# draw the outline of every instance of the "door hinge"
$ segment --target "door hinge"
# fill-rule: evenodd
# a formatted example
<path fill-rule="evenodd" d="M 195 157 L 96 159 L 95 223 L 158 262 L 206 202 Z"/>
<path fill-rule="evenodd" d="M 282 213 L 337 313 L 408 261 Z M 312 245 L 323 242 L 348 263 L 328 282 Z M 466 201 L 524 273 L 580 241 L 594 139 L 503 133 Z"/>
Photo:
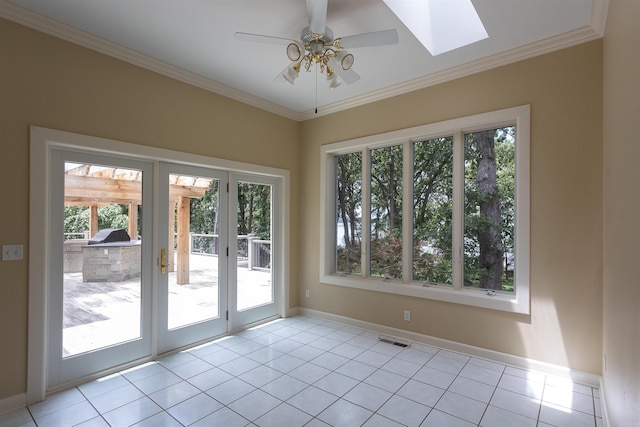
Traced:
<path fill-rule="evenodd" d="M 229 313 L 230 312 L 226 311 L 226 319 L 228 322 L 229 318 Z"/>
<path fill-rule="evenodd" d="M 226 251 L 226 255 L 228 258 L 229 254 L 229 249 L 227 246 Z"/>
<path fill-rule="evenodd" d="M 227 193 L 229 193 L 230 189 L 229 182 L 227 182 L 226 185 Z"/>

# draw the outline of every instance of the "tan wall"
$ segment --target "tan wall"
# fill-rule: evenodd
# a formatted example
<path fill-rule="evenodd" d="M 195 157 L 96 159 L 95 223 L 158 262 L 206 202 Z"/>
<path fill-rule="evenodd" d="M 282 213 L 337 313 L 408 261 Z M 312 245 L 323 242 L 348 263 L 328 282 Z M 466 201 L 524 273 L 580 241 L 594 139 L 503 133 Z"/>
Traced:
<path fill-rule="evenodd" d="M 29 124 L 152 146 L 291 170 L 292 231 L 297 225 L 298 155 L 299 123 L 193 87 L 0 19 L 0 204 L 0 244 L 25 244 L 25 261 L 0 263 L 0 400 L 26 391 L 28 262 L 29 168 Z M 295 240 L 291 252 L 291 266 L 298 266 Z M 291 282 L 297 283 L 297 269 L 290 268 Z M 296 287 L 291 290 L 292 307 L 297 304 Z"/>
<path fill-rule="evenodd" d="M 604 273 L 603 277 L 604 297 L 603 349 L 606 360 L 603 375 L 605 398 L 608 407 L 610 426 L 640 426 L 640 283 L 638 271 L 640 240 L 639 214 L 640 210 L 640 169 L 637 164 L 640 157 L 640 144 L 638 134 L 640 114 L 640 30 L 637 19 L 640 15 L 640 2 L 624 0 L 610 0 L 604 43 L 604 112 L 603 116 L 604 136 L 604 200 L 603 237 Z"/>
<path fill-rule="evenodd" d="M 303 172 L 300 199 L 301 231 L 299 244 L 301 249 L 300 288 L 309 288 L 311 295 L 309 299 L 299 290 L 299 305 L 310 308 L 551 363 L 597 374 L 601 372 L 602 314 L 601 296 L 602 234 L 602 41 L 596 41 L 332 115 L 307 121 L 302 124 L 301 168 Z M 327 285 L 319 283 L 318 249 L 320 145 L 328 143 L 515 106 L 531 103 L 531 315 L 519 315 L 455 304 Z M 412 322 L 403 322 L 403 309 L 411 310 Z"/>

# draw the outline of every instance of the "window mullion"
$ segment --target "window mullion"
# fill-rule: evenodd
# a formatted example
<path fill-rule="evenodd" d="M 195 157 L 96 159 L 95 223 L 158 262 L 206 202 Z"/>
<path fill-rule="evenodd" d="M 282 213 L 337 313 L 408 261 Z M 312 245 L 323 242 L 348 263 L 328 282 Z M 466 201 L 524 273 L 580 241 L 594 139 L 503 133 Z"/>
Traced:
<path fill-rule="evenodd" d="M 413 277 L 412 271 L 413 259 L 413 202 L 414 198 L 413 193 L 413 165 L 414 161 L 412 141 L 408 140 L 403 143 L 403 195 L 402 216 L 403 220 L 402 227 L 402 277 L 404 283 L 409 283 Z"/>
<path fill-rule="evenodd" d="M 371 196 L 370 192 L 371 188 L 371 150 L 367 147 L 362 148 L 362 226 L 361 249 L 361 273 L 363 277 L 370 277 L 370 249 L 371 227 Z"/>
<path fill-rule="evenodd" d="M 464 136 L 462 132 L 456 132 L 453 136 L 453 203 L 452 226 L 452 279 L 454 289 L 462 289 L 464 277 L 464 192 Z"/>

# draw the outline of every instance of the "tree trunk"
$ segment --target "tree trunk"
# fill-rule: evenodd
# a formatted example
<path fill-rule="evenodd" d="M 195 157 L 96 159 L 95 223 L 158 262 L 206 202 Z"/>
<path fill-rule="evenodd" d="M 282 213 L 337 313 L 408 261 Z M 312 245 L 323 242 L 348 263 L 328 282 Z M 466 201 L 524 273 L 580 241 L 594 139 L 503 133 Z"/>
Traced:
<path fill-rule="evenodd" d="M 388 189 L 389 216 L 389 228 L 388 232 L 392 235 L 393 231 L 395 228 L 396 206 L 395 191 L 395 170 L 394 147 L 389 147 L 390 158 L 389 162 L 389 181 L 387 189 Z"/>
<path fill-rule="evenodd" d="M 214 193 L 215 197 L 215 205 L 213 231 L 213 235 L 219 236 L 220 224 L 220 186 L 218 185 Z M 213 249 L 215 254 L 219 254 L 219 247 L 220 245 L 219 238 L 214 238 L 213 243 Z"/>
<path fill-rule="evenodd" d="M 250 186 L 249 191 L 249 198 L 248 219 L 247 230 L 249 234 L 253 234 L 254 232 L 253 225 L 254 203 L 254 190 Z"/>
<path fill-rule="evenodd" d="M 496 172 L 496 161 L 494 147 L 495 130 L 475 133 L 478 151 L 477 175 L 476 182 L 479 195 L 479 202 L 481 223 L 478 232 L 478 238 L 480 249 L 479 262 L 485 271 L 480 278 L 480 287 L 488 289 L 501 290 L 502 286 L 502 266 L 503 250 L 500 231 L 501 215 L 500 199 L 496 186 L 497 179 Z"/>
<path fill-rule="evenodd" d="M 345 247 L 348 252 L 351 245 L 349 227 L 348 214 L 347 216 L 346 187 L 347 179 L 344 167 L 340 167 L 340 171 L 341 177 L 338 183 L 337 189 L 338 193 L 338 211 L 344 227 L 344 233 Z M 341 242 L 337 242 L 338 244 Z"/>

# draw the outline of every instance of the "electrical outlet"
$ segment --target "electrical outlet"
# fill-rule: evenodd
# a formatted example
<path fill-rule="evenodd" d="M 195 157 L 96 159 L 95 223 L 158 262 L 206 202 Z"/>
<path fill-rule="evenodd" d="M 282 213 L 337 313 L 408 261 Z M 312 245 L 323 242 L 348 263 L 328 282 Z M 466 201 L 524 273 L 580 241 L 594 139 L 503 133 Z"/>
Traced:
<path fill-rule="evenodd" d="M 23 259 L 23 244 L 18 244 L 16 245 L 2 245 L 2 261 L 6 261 L 21 260 Z"/>
<path fill-rule="evenodd" d="M 412 320 L 410 318 L 410 310 L 404 310 L 404 321 L 408 321 Z"/>
<path fill-rule="evenodd" d="M 309 298 L 310 296 L 310 291 L 308 288 L 305 292 L 305 297 Z"/>

